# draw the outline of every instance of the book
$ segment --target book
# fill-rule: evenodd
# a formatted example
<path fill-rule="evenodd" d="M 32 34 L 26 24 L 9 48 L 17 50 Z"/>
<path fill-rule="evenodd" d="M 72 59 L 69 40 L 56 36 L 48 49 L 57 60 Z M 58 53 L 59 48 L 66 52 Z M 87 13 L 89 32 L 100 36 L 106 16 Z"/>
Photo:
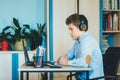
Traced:
<path fill-rule="evenodd" d="M 115 10 L 115 0 L 110 1 L 112 2 L 112 10 Z"/>
<path fill-rule="evenodd" d="M 118 31 L 118 15 L 115 13 L 113 16 L 113 31 Z"/>
<path fill-rule="evenodd" d="M 120 0 L 119 0 L 118 5 L 119 3 L 119 8 L 117 9 L 120 9 Z"/>
<path fill-rule="evenodd" d="M 117 0 L 117 7 L 119 11 L 120 8 L 120 0 Z"/>
<path fill-rule="evenodd" d="M 119 0 L 113 0 L 115 1 L 114 4 L 115 2 L 114 6 L 115 4 L 115 10 L 118 10 L 117 6 L 118 8 L 117 4 L 118 6 L 117 1 Z"/>
<path fill-rule="evenodd" d="M 106 10 L 106 0 L 103 0 L 103 4 L 102 7 L 103 5 L 103 10 Z"/>
<path fill-rule="evenodd" d="M 118 29 L 120 32 L 120 18 L 119 16 L 118 25 Z M 120 13 L 119 14 L 120 16 Z"/>
<path fill-rule="evenodd" d="M 113 24 L 112 19 L 112 14 L 108 14 L 108 23 L 107 30 L 110 31 L 112 30 L 112 22 Z"/>

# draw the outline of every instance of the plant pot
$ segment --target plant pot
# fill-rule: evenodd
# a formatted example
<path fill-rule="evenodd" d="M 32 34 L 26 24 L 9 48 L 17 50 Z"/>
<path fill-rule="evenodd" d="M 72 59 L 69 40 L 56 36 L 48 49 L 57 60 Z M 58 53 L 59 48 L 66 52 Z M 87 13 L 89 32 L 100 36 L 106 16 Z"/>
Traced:
<path fill-rule="evenodd" d="M 14 50 L 17 51 L 23 51 L 23 48 L 22 39 L 19 41 L 17 40 L 14 45 Z M 24 41 L 25 47 L 27 44 L 25 38 Z"/>
<path fill-rule="evenodd" d="M 2 47 L 2 46 L 0 41 L 0 52 Z"/>
<path fill-rule="evenodd" d="M 4 51 L 8 51 L 9 43 L 6 41 L 2 41 L 1 44 L 1 50 Z"/>

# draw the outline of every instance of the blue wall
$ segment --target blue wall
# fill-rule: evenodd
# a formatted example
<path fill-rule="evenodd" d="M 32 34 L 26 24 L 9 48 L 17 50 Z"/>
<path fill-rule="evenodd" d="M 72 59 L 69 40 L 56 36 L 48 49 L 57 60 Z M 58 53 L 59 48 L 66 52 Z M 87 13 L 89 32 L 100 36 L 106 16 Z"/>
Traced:
<path fill-rule="evenodd" d="M 46 14 L 46 10 L 45 7 L 46 5 L 45 0 L 0 0 L 0 31 L 1 33 L 1 29 L 6 26 L 9 25 L 13 24 L 12 23 L 12 18 L 14 17 L 18 18 L 21 24 L 21 25 L 25 23 L 30 24 L 32 28 L 36 28 L 36 23 L 40 23 L 42 24 L 44 23 L 46 19 L 45 20 L 46 16 L 45 18 Z"/>

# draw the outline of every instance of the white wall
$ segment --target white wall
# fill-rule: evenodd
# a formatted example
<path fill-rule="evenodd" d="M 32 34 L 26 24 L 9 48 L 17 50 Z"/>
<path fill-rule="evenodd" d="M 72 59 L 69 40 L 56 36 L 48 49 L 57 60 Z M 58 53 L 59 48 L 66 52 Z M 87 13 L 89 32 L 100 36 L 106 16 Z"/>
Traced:
<path fill-rule="evenodd" d="M 79 12 L 80 14 L 84 14 L 87 18 L 88 20 L 88 24 L 89 25 L 88 28 L 89 26 L 88 30 L 89 28 L 88 32 L 89 30 L 92 34 L 97 40 L 99 43 L 99 30 L 100 32 L 99 28 L 100 30 L 99 25 L 99 12 L 100 14 L 99 9 L 99 0 L 79 0 Z"/>
<path fill-rule="evenodd" d="M 66 18 L 70 15 L 76 12 L 76 0 L 53 0 L 53 49 L 54 55 L 53 53 L 54 57 L 53 56 L 54 60 L 57 60 L 60 55 L 65 55 L 67 53 L 68 49 L 70 49 L 73 43 L 73 42 L 69 34 L 67 25 L 65 23 Z"/>
<path fill-rule="evenodd" d="M 68 28 L 66 24 L 65 23 L 66 18 L 70 15 L 74 13 L 76 13 L 76 0 L 53 0 L 53 59 L 56 60 L 57 60 L 59 56 L 65 55 L 69 49 L 70 49 L 73 44 L 73 41 L 69 34 Z M 66 80 L 66 75 L 67 77 L 68 73 L 54 73 L 54 80 Z"/>

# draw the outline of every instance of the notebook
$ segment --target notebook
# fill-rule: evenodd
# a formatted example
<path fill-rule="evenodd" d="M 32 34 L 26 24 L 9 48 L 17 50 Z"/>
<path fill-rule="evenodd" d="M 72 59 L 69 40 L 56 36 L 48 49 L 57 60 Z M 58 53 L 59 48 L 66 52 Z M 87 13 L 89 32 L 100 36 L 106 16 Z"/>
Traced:
<path fill-rule="evenodd" d="M 27 47 L 24 45 L 24 40 L 22 39 L 23 48 L 24 52 L 25 62 L 26 66 L 33 66 L 34 65 L 32 60 L 31 62 L 28 55 Z"/>
<path fill-rule="evenodd" d="M 47 62 L 43 62 L 44 67 L 45 66 L 48 66 L 52 68 L 61 68 L 63 66 L 55 61 L 45 61 Z"/>

